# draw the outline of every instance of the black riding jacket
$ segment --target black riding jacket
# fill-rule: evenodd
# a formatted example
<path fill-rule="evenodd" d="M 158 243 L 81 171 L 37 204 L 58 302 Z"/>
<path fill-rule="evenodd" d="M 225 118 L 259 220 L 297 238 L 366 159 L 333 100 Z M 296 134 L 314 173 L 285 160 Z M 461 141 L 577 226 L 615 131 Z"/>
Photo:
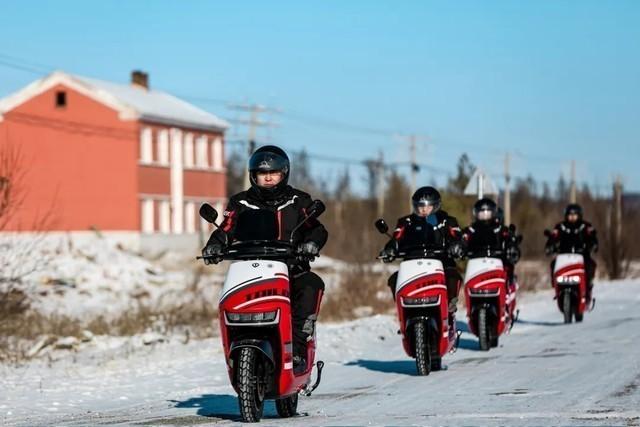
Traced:
<path fill-rule="evenodd" d="M 312 202 L 310 195 L 287 185 L 277 197 L 267 200 L 258 190 L 253 187 L 246 191 L 241 192 L 231 197 L 224 213 L 224 218 L 219 228 L 214 231 L 206 244 L 215 243 L 221 240 L 231 244 L 235 239 L 236 227 L 238 218 L 244 211 L 261 209 L 273 212 L 276 218 L 278 234 L 277 241 L 290 241 L 293 229 L 306 218 L 306 211 Z M 321 249 L 325 244 L 328 237 L 327 229 L 316 219 L 309 219 L 306 223 L 296 230 L 292 240 L 294 244 L 309 242 L 315 242 Z M 308 262 L 299 261 L 292 263 L 305 270 L 309 270 Z"/>
<path fill-rule="evenodd" d="M 405 247 L 414 245 L 425 244 L 445 249 L 453 242 L 459 242 L 461 238 L 461 230 L 455 217 L 449 216 L 446 211 L 440 210 L 428 217 L 421 217 L 415 214 L 405 216 L 398 219 L 396 228 L 393 234 L 393 238 L 386 244 L 385 248 L 393 248 L 397 244 L 400 251 Z M 451 261 L 453 259 L 447 255 L 442 258 Z"/>
<path fill-rule="evenodd" d="M 566 221 L 557 224 L 552 231 L 547 244 L 550 245 L 556 245 L 559 253 L 569 253 L 574 252 L 589 256 L 592 249 L 597 248 L 598 242 L 595 228 L 587 221 L 579 220 L 573 223 Z"/>
<path fill-rule="evenodd" d="M 498 219 L 491 221 L 475 221 L 469 226 L 464 229 L 462 237 L 467 250 L 472 253 L 476 252 L 480 252 L 484 249 L 490 249 L 503 251 L 510 247 L 517 247 L 516 233 L 500 223 Z"/>

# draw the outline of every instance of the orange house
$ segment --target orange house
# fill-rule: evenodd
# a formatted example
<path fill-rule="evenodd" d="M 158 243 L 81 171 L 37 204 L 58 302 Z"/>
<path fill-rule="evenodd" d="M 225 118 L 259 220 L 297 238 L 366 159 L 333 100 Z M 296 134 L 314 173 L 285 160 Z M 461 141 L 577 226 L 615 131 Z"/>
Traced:
<path fill-rule="evenodd" d="M 197 213 L 199 205 L 206 200 L 220 210 L 226 199 L 225 186 L 224 133 L 228 126 L 227 122 L 167 93 L 150 89 L 147 74 L 137 71 L 132 73 L 131 84 L 119 84 L 57 72 L 34 82 L 16 93 L 0 100 L 0 149 L 9 149 L 19 153 L 21 204 L 11 215 L 3 231 L 83 231 L 95 229 L 108 233 L 125 235 L 136 244 L 169 236 L 197 236 L 200 231 L 209 231 L 208 224 L 202 222 Z"/>

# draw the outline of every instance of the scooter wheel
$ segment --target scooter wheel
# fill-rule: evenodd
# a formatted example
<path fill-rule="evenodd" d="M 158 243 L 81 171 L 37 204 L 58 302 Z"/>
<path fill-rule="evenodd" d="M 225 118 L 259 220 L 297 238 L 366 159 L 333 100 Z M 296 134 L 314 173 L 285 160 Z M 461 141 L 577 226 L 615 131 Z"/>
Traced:
<path fill-rule="evenodd" d="M 425 322 L 419 321 L 414 326 L 414 339 L 416 363 L 418 374 L 424 376 L 429 375 L 431 368 L 431 351 L 429 343 L 429 339 Z"/>
<path fill-rule="evenodd" d="M 478 328 L 479 344 L 480 350 L 484 351 L 488 351 L 491 347 L 490 336 L 490 328 L 487 309 L 484 307 L 480 307 L 478 314 Z"/>
<path fill-rule="evenodd" d="M 438 355 L 439 356 L 432 355 L 431 360 L 431 371 L 438 371 L 442 370 L 442 360 L 440 356 Z"/>
<path fill-rule="evenodd" d="M 239 406 L 242 418 L 244 422 L 259 422 L 263 413 L 266 384 L 264 362 L 259 356 L 256 348 L 245 347 L 240 349 L 238 360 L 238 392 Z"/>
<path fill-rule="evenodd" d="M 565 292 L 563 295 L 562 305 L 563 309 L 564 321 L 565 324 L 569 324 L 572 323 L 573 308 L 572 304 L 571 295 L 569 292 Z"/>
<path fill-rule="evenodd" d="M 276 399 L 275 403 L 277 412 L 280 417 L 285 418 L 291 417 L 297 414 L 298 395 L 297 394 L 280 399 Z"/>

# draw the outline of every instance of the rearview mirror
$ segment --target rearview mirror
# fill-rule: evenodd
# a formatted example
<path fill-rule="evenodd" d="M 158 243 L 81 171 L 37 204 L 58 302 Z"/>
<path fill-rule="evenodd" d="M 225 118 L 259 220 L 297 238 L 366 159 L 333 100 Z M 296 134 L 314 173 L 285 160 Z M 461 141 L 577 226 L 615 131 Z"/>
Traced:
<path fill-rule="evenodd" d="M 382 234 L 386 234 L 388 232 L 389 228 L 384 219 L 379 219 L 375 222 L 375 226 L 378 231 Z"/>
<path fill-rule="evenodd" d="M 307 214 L 308 218 L 316 218 L 320 216 L 321 214 L 325 212 L 326 208 L 325 204 L 322 201 L 318 200 L 314 200 L 311 204 L 307 210 Z"/>
<path fill-rule="evenodd" d="M 210 205 L 206 203 L 205 203 L 203 204 L 202 204 L 199 210 L 199 215 L 208 222 L 214 224 L 218 216 L 218 214 L 216 210 Z"/>

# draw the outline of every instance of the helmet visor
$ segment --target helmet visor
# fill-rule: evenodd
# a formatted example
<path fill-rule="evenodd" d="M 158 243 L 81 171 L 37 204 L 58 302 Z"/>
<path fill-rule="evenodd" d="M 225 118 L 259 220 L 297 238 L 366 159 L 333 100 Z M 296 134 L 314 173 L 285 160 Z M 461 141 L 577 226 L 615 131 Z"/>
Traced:
<path fill-rule="evenodd" d="M 422 198 L 416 201 L 413 201 L 414 212 L 419 215 L 422 214 L 430 214 L 436 212 L 438 209 L 440 204 L 439 201 L 429 200 Z M 427 207 L 431 207 L 433 209 L 428 210 Z"/>
<path fill-rule="evenodd" d="M 252 172 L 263 171 L 261 172 L 276 171 L 281 171 L 285 176 L 288 172 L 288 161 L 283 157 L 275 153 L 265 152 L 260 152 L 251 156 L 249 163 L 249 170 Z"/>
<path fill-rule="evenodd" d="M 484 207 L 477 211 L 477 219 L 483 221 L 491 220 L 493 218 L 494 214 L 493 210 L 487 207 Z"/>

